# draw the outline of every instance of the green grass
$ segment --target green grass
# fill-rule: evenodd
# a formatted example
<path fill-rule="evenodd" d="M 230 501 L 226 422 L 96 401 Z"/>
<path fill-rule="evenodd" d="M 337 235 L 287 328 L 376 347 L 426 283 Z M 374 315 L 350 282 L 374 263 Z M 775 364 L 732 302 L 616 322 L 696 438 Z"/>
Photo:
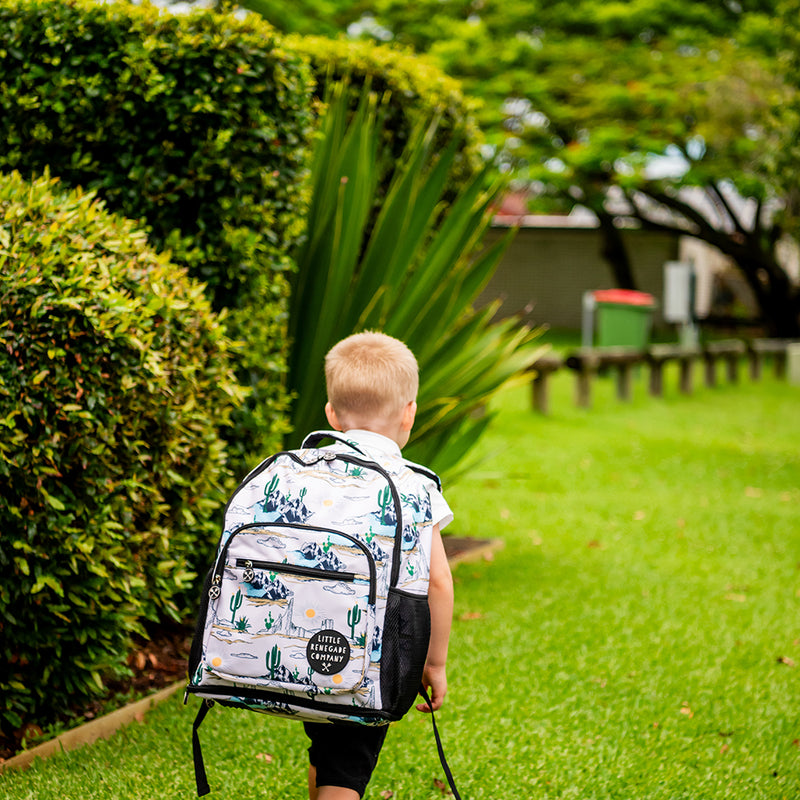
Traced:
<path fill-rule="evenodd" d="M 485 459 L 477 470 L 446 493 L 456 513 L 453 534 L 504 538 L 506 545 L 493 561 L 461 565 L 455 570 L 457 603 L 451 649 L 449 698 L 438 719 L 463 800 L 554 798 L 648 800 L 746 800 L 796 798 L 800 789 L 800 760 L 797 692 L 800 657 L 800 389 L 766 378 L 760 383 L 699 390 L 691 398 L 679 397 L 669 376 L 664 400 L 648 399 L 640 381 L 630 405 L 615 401 L 612 380 L 598 382 L 593 411 L 578 410 L 571 404 L 572 378 L 566 371 L 554 380 L 551 417 L 533 415 L 525 387 L 503 395 L 497 420 L 480 446 Z M 196 704 L 184 709 L 176 697 L 108 741 L 39 763 L 26 773 L 0 775 L 0 795 L 9 800 L 187 798 L 193 795 L 189 732 Z M 210 715 L 201 731 L 213 798 L 304 798 L 305 745 L 301 725 L 224 709 Z M 394 800 L 430 800 L 443 797 L 432 781 L 441 776 L 428 720 L 415 713 L 392 729 L 366 799 L 377 800 L 390 791 Z"/>

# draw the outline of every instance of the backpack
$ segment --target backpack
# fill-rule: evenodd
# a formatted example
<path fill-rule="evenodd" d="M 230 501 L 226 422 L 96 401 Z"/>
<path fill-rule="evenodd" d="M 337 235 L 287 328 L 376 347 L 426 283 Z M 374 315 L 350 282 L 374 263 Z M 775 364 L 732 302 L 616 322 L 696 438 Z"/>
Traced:
<path fill-rule="evenodd" d="M 430 705 L 421 681 L 430 635 L 430 617 L 427 598 L 430 556 L 431 511 L 425 483 L 441 488 L 435 473 L 399 458 L 374 459 L 338 433 L 320 431 L 308 435 L 299 450 L 282 451 L 267 458 L 245 477 L 228 501 L 215 560 L 206 577 L 189 658 L 189 678 L 184 703 L 192 693 L 203 700 L 193 727 L 193 750 L 198 796 L 209 793 L 198 734 L 199 727 L 213 703 L 308 721 L 384 725 L 404 717 L 419 692 Z M 446 762 L 434 720 L 434 732 L 442 765 L 455 796 L 459 797 Z M 336 441 L 331 447 L 318 447 L 326 438 Z"/>

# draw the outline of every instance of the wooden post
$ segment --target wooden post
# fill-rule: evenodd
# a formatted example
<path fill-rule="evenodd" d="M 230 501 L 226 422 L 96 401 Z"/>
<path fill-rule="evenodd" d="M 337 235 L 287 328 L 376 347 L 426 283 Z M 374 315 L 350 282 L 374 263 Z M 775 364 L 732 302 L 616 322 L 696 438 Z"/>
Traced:
<path fill-rule="evenodd" d="M 761 379 L 762 370 L 761 353 L 751 346 L 748 350 L 749 368 L 750 378 L 753 382 L 757 382 Z"/>
<path fill-rule="evenodd" d="M 667 344 L 658 344 L 651 346 L 647 354 L 647 360 L 651 367 L 650 380 L 650 391 L 653 396 L 661 396 L 663 392 L 663 369 L 666 361 L 677 361 L 680 368 L 680 374 L 679 387 L 681 392 L 685 394 L 691 394 L 692 388 L 692 368 L 694 360 L 702 354 L 698 347 Z"/>
<path fill-rule="evenodd" d="M 536 411 L 545 415 L 549 413 L 550 404 L 549 391 L 549 379 L 551 374 L 563 366 L 563 360 L 559 355 L 547 354 L 540 357 L 531 367 L 535 374 L 532 384 L 532 398 L 533 406 Z"/>
<path fill-rule="evenodd" d="M 591 348 L 582 348 L 570 354 L 566 360 L 566 366 L 576 372 L 576 380 L 575 403 L 579 408 L 591 408 L 592 381 L 597 371 L 599 364 L 599 359 L 596 351 Z"/>
<path fill-rule="evenodd" d="M 719 357 L 725 360 L 727 378 L 730 383 L 736 383 L 738 379 L 738 361 L 746 352 L 745 344 L 740 340 L 724 340 L 707 343 L 704 349 L 704 357 L 706 361 L 706 384 L 712 388 L 716 383 L 716 361 Z"/>
<path fill-rule="evenodd" d="M 632 364 L 625 362 L 617 365 L 617 396 L 620 401 L 630 401 L 632 395 L 631 384 Z"/>
<path fill-rule="evenodd" d="M 595 373 L 594 369 L 584 368 L 578 371 L 576 378 L 576 406 L 583 408 L 591 408 L 591 394 L 592 380 Z"/>
<path fill-rule="evenodd" d="M 661 397 L 663 394 L 663 372 L 664 360 L 651 360 L 650 365 L 649 390 L 650 395 L 656 397 Z"/>
<path fill-rule="evenodd" d="M 644 360 L 645 353 L 638 348 L 617 347 L 613 348 L 583 348 L 572 353 L 566 360 L 566 366 L 576 371 L 576 404 L 580 407 L 587 408 L 591 407 L 591 383 L 598 370 L 603 367 L 614 367 L 617 372 L 617 395 L 620 400 L 628 400 L 631 396 L 631 373 L 633 365 Z"/>
<path fill-rule="evenodd" d="M 753 381 L 759 380 L 762 374 L 763 360 L 767 355 L 773 356 L 773 368 L 776 378 L 782 379 L 786 378 L 786 365 L 788 341 L 780 339 L 755 339 L 748 343 L 748 353 L 750 365 L 750 376 Z"/>
<path fill-rule="evenodd" d="M 726 364 L 726 371 L 728 382 L 734 384 L 738 383 L 738 356 L 734 354 L 726 354 L 724 357 Z"/>
<path fill-rule="evenodd" d="M 716 387 L 716 357 L 712 354 L 707 353 L 704 355 L 705 361 L 705 385 L 710 388 Z"/>
<path fill-rule="evenodd" d="M 775 353 L 774 362 L 774 373 L 776 377 L 780 379 L 786 379 L 787 373 L 787 347 L 788 343 L 785 343 L 784 350 Z"/>
<path fill-rule="evenodd" d="M 692 392 L 692 380 L 694 356 L 687 356 L 679 360 L 680 371 L 679 386 L 681 394 L 690 395 Z"/>

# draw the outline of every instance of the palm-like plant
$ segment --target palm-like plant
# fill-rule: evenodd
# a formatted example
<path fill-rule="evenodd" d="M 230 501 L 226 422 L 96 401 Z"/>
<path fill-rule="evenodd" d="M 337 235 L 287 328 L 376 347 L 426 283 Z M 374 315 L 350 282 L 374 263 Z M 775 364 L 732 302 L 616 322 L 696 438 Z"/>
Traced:
<path fill-rule="evenodd" d="M 312 197 L 306 241 L 297 254 L 298 271 L 294 280 L 289 325 L 292 344 L 288 383 L 295 396 L 292 423 L 298 434 L 325 424 L 323 409 L 325 394 L 323 366 L 325 352 L 340 339 L 359 330 L 381 330 L 406 342 L 418 358 L 421 378 L 416 426 L 406 454 L 451 477 L 490 419 L 478 412 L 498 389 L 522 373 L 535 359 L 539 351 L 534 333 L 514 320 L 491 322 L 495 307 L 474 310 L 473 302 L 495 269 L 509 237 L 484 250 L 480 243 L 490 221 L 490 207 L 501 186 L 489 181 L 490 167 L 474 177 L 449 208 L 442 208 L 442 196 L 457 147 L 455 140 L 445 152 L 431 153 L 436 120 L 414 132 L 402 160 L 394 167 L 381 207 L 375 210 L 377 189 L 384 176 L 378 174 L 381 127 L 379 100 L 365 92 L 356 112 L 349 112 L 346 92 L 339 85 L 329 99 L 312 168 Z"/>

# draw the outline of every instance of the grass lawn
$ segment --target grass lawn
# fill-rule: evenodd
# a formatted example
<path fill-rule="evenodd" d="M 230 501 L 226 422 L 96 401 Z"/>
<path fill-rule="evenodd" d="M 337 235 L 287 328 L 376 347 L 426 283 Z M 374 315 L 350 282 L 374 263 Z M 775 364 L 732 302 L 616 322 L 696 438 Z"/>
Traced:
<path fill-rule="evenodd" d="M 550 418 L 533 415 L 525 387 L 507 392 L 498 406 L 500 415 L 479 448 L 486 460 L 446 493 L 456 513 L 453 534 L 504 538 L 507 546 L 490 562 L 460 565 L 455 571 L 457 604 L 451 648 L 450 693 L 439 720 L 447 752 L 464 800 L 555 798 L 654 800 L 780 800 L 800 797 L 800 722 L 797 708 L 800 650 L 800 389 L 773 380 L 698 390 L 692 398 L 679 397 L 669 374 L 665 399 L 649 400 L 640 382 L 630 405 L 616 402 L 612 380 L 598 381 L 593 411 L 572 406 L 572 378 L 566 372 L 555 377 Z M 189 737 L 196 701 L 186 710 L 175 697 L 108 741 L 40 762 L 25 773 L 0 775 L 0 796 L 9 800 L 168 799 L 194 796 Z M 305 745 L 301 725 L 223 709 L 210 715 L 201 731 L 213 798 L 304 798 Z M 444 796 L 433 780 L 441 777 L 428 719 L 414 713 L 391 732 L 366 799 L 431 800 Z"/>

